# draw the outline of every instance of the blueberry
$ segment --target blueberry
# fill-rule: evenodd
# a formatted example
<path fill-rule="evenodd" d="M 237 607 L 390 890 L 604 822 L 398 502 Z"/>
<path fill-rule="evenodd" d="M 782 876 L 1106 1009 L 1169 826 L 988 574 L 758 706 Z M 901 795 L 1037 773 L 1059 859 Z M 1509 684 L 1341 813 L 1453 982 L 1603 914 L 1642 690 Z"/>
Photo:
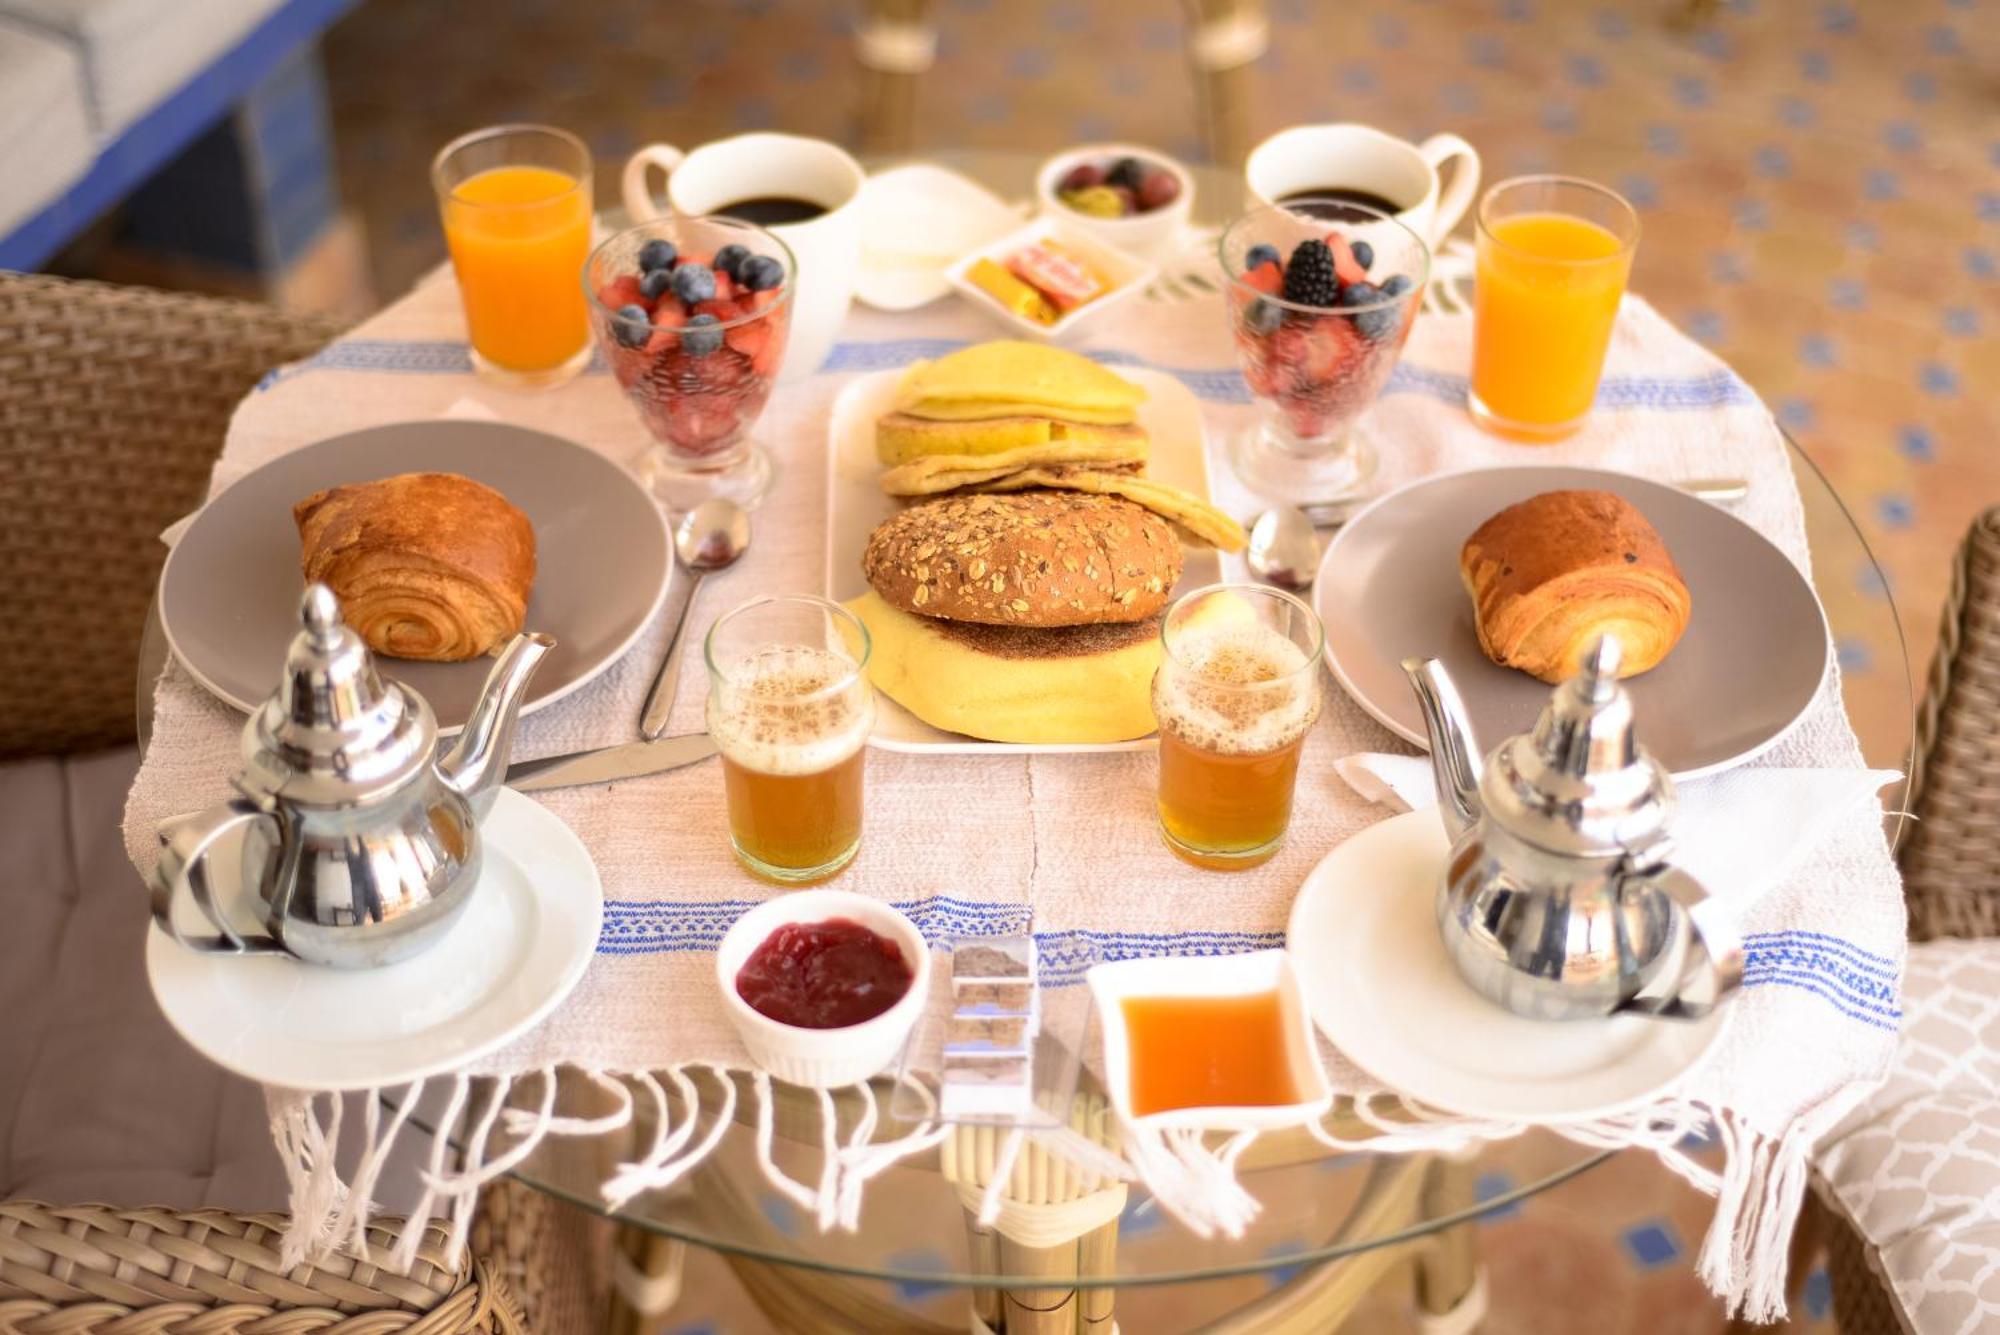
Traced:
<path fill-rule="evenodd" d="M 694 357 L 706 357 L 718 351 L 723 345 L 724 335 L 715 316 L 707 313 L 694 315 L 681 330 L 681 346 L 688 355 Z"/>
<path fill-rule="evenodd" d="M 723 245 L 716 253 L 713 262 L 713 269 L 727 274 L 733 279 L 739 277 L 739 267 L 750 255 L 746 247 L 735 243 Z"/>
<path fill-rule="evenodd" d="M 676 263 L 677 249 L 673 242 L 664 239 L 656 238 L 644 242 L 638 253 L 638 264 L 642 274 L 661 269 L 669 269 Z"/>
<path fill-rule="evenodd" d="M 1246 306 L 1245 317 L 1246 324 L 1256 333 L 1263 334 L 1274 332 L 1283 321 L 1284 311 L 1275 304 L 1259 297 L 1254 299 Z"/>
<path fill-rule="evenodd" d="M 1385 295 L 1392 297 L 1400 296 L 1412 289 L 1414 283 L 1407 275 L 1398 274 L 1389 278 L 1382 286 L 1382 290 Z"/>
<path fill-rule="evenodd" d="M 1274 246 L 1260 243 L 1249 248 L 1244 257 L 1244 268 L 1246 272 L 1251 271 L 1265 263 L 1279 263 L 1281 259 L 1280 251 Z"/>
<path fill-rule="evenodd" d="M 1381 300 L 1384 294 L 1382 289 L 1372 283 L 1365 281 L 1347 284 L 1343 288 L 1340 306 L 1365 306 Z"/>
<path fill-rule="evenodd" d="M 774 257 L 757 255 L 748 257 L 739 267 L 738 280 L 751 291 L 763 291 L 777 288 L 784 282 L 784 266 Z"/>
<path fill-rule="evenodd" d="M 640 281 L 640 293 L 649 301 L 658 301 L 661 297 L 672 285 L 675 270 L 669 267 L 652 269 L 645 272 Z"/>
<path fill-rule="evenodd" d="M 1355 327 L 1368 339 L 1379 342 L 1392 338 L 1400 324 L 1401 308 L 1394 306 L 1384 306 L 1357 313 L 1354 318 Z"/>
<path fill-rule="evenodd" d="M 673 269 L 672 286 L 675 293 L 683 302 L 691 306 L 714 298 L 717 290 L 714 271 L 704 265 L 686 264 Z"/>
<path fill-rule="evenodd" d="M 1364 240 L 1355 240 L 1350 245 L 1350 252 L 1355 261 L 1364 271 L 1371 267 L 1374 259 L 1374 252 L 1371 244 Z"/>
<path fill-rule="evenodd" d="M 621 306 L 613 316 L 612 329 L 615 338 L 621 345 L 632 348 L 643 346 L 651 335 L 650 315 L 644 307 L 635 303 Z"/>

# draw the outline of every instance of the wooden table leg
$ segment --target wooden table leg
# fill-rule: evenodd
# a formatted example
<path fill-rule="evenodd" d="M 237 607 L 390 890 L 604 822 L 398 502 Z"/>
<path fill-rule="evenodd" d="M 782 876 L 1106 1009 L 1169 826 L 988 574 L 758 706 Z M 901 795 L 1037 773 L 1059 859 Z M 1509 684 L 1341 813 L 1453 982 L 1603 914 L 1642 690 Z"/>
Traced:
<path fill-rule="evenodd" d="M 975 1212 L 962 1206 L 967 1232 L 970 1269 L 975 1274 L 997 1274 L 999 1265 L 999 1238 L 996 1232 L 977 1223 Z M 969 1292 L 974 1316 L 990 1328 L 998 1329 L 1002 1320 L 1000 1290 L 993 1288 L 974 1288 Z"/>
<path fill-rule="evenodd" d="M 1078 1243 L 1078 1273 L 1085 1276 L 1102 1277 L 1115 1273 L 1120 1219 L 1112 1219 L 1084 1236 Z M 1116 1289 L 1109 1287 L 1091 1287 L 1078 1289 L 1080 1312 L 1079 1330 L 1083 1335 L 1110 1335 L 1113 1329 Z"/>
<path fill-rule="evenodd" d="M 1420 1312 L 1433 1317 L 1452 1313 L 1475 1292 L 1478 1276 L 1476 1244 L 1471 1224 L 1460 1224 L 1432 1234 L 1417 1255 L 1415 1270 L 1416 1299 Z M 1420 1218 L 1434 1218 L 1471 1209 L 1477 1202 L 1475 1165 L 1471 1157 L 1431 1155 L 1420 1197 Z"/>
<path fill-rule="evenodd" d="M 1014 1243 L 1001 1234 L 998 1241 L 1000 1272 L 1014 1278 L 1046 1279 L 1046 1286 L 1007 1289 L 1001 1294 L 1002 1335 L 1078 1335 L 1080 1308 L 1075 1280 L 1078 1273 L 1079 1246 L 1076 1240 L 1047 1247 L 1035 1247 Z"/>

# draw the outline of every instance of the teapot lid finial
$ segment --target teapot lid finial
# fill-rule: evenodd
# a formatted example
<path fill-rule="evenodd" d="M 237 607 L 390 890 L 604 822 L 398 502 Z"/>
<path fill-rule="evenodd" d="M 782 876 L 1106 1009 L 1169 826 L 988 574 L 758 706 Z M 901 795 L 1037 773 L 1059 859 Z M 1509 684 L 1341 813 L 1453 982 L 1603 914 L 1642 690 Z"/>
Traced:
<path fill-rule="evenodd" d="M 251 747 L 266 754 L 264 772 L 283 775 L 286 794 L 297 799 L 322 804 L 358 801 L 387 786 L 402 782 L 415 769 L 430 762 L 437 731 L 427 706 L 403 687 L 383 683 L 369 648 L 356 631 L 345 623 L 338 597 L 326 584 L 315 582 L 306 586 L 299 603 L 300 632 L 290 641 L 279 686 L 250 722 Z"/>
<path fill-rule="evenodd" d="M 1512 738 L 1498 750 L 1498 791 L 1482 793 L 1496 817 L 1532 843 L 1559 851 L 1596 853 L 1639 849 L 1663 836 L 1674 807 L 1673 783 L 1662 765 L 1637 742 L 1632 699 L 1619 677 L 1623 649 L 1615 636 L 1605 635 L 1584 652 L 1577 674 L 1556 688 L 1531 732 Z"/>
<path fill-rule="evenodd" d="M 343 625 L 338 599 L 325 583 L 314 582 L 309 584 L 301 600 L 300 611 L 301 622 L 310 636 L 313 646 L 323 652 L 329 652 L 337 646 Z"/>

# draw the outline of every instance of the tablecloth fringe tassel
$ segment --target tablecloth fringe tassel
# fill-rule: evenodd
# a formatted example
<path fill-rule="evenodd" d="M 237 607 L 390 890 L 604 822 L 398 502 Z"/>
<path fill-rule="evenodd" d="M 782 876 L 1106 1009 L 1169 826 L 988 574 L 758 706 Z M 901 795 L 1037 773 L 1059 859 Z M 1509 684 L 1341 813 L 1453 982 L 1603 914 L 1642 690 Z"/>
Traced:
<path fill-rule="evenodd" d="M 343 1181 L 339 1160 L 344 1102 L 340 1095 L 266 1089 L 267 1111 L 290 1186 L 290 1224 L 280 1248 L 286 1266 L 310 1262 L 343 1248 L 394 1271 L 407 1272 L 415 1260 L 424 1221 L 440 1213 L 450 1216 L 446 1244 L 452 1259 L 462 1254 L 479 1191 L 526 1160 L 549 1136 L 598 1136 L 631 1126 L 645 1101 L 653 1132 L 643 1152 L 616 1167 L 601 1189 L 608 1209 L 618 1209 L 643 1192 L 668 1190 L 710 1155 L 734 1122 L 740 1096 L 754 1102 L 757 1162 L 769 1185 L 811 1217 L 821 1231 L 857 1229 L 866 1184 L 899 1161 L 938 1146 L 952 1129 L 937 1121 L 935 1097 L 921 1082 L 906 1082 L 918 1101 L 919 1115 L 909 1132 L 877 1139 L 882 1112 L 875 1089 L 863 1082 L 850 1090 L 860 1113 L 843 1134 L 833 1091 L 816 1091 L 823 1169 L 810 1185 L 790 1177 L 774 1160 L 775 1104 L 768 1074 L 749 1072 L 746 1091 L 730 1068 L 693 1062 L 631 1074 L 589 1069 L 582 1074 L 607 1096 L 608 1111 L 588 1117 L 556 1115 L 557 1071 L 548 1067 L 511 1077 L 479 1077 L 480 1096 L 474 1100 L 474 1076 L 449 1076 L 447 1099 L 420 1176 L 422 1191 L 389 1257 L 372 1256 L 366 1234 L 375 1187 L 427 1083 L 417 1079 L 391 1099 L 385 1125 L 383 1090 L 363 1094 L 363 1124 L 352 1168 Z M 503 1151 L 492 1148 L 496 1126 L 506 1138 Z"/>
<path fill-rule="evenodd" d="M 936 1147 L 951 1133 L 923 1082 L 905 1080 L 922 1108 L 909 1132 L 879 1141 L 880 1098 L 866 1082 L 852 1087 L 857 1116 L 843 1134 L 832 1091 L 815 1091 L 822 1169 L 812 1184 L 793 1179 L 774 1160 L 776 1103 L 768 1074 L 693 1063 L 624 1075 L 600 1069 L 583 1074 L 607 1095 L 610 1110 L 591 1117 L 556 1116 L 557 1072 L 549 1067 L 512 1077 L 482 1077 L 482 1097 L 474 1102 L 472 1076 L 450 1076 L 444 1112 L 421 1174 L 423 1193 L 389 1258 L 371 1256 L 366 1233 L 376 1184 L 427 1082 L 412 1081 L 385 1113 L 380 1090 L 365 1095 L 358 1160 L 344 1182 L 336 1159 L 342 1132 L 342 1096 L 268 1089 L 266 1108 L 290 1184 L 291 1223 L 280 1248 L 286 1267 L 306 1263 L 343 1247 L 399 1272 L 413 1265 L 425 1219 L 449 1213 L 448 1251 L 460 1255 L 480 1189 L 525 1161 L 548 1136 L 595 1136 L 629 1127 L 639 1112 L 633 1086 L 649 1100 L 654 1132 L 643 1154 L 618 1165 L 601 1190 L 608 1207 L 616 1210 L 644 1191 L 667 1191 L 709 1156 L 732 1125 L 740 1096 L 753 1101 L 757 1165 L 771 1186 L 826 1231 L 856 1229 L 866 1183 L 903 1159 Z M 1549 1125 L 1545 1129 L 1592 1148 L 1645 1148 L 1682 1179 L 1718 1202 L 1698 1259 L 1697 1272 L 1733 1313 L 1764 1323 L 1783 1318 L 1790 1229 L 1809 1181 L 1811 1149 L 1862 1094 L 1813 1109 L 1778 1138 L 1760 1134 L 1733 1113 L 1681 1099 L 1616 1117 Z M 1241 1237 L 1261 1206 L 1238 1180 L 1236 1165 L 1258 1133 L 1245 1130 L 1215 1141 L 1206 1132 L 1121 1123 L 1123 1158 L 1083 1136 L 1036 1133 L 1031 1138 L 1083 1171 L 1141 1181 L 1164 1209 L 1199 1236 Z M 1459 1153 L 1528 1131 L 1526 1123 L 1455 1118 L 1384 1091 L 1356 1096 L 1351 1108 L 1370 1134 L 1347 1139 L 1321 1120 L 1306 1125 L 1310 1135 L 1338 1152 Z M 1724 1155 L 1720 1173 L 1698 1162 L 1686 1148 L 1712 1129 Z M 508 1139 L 504 1151 L 489 1152 L 496 1125 Z"/>

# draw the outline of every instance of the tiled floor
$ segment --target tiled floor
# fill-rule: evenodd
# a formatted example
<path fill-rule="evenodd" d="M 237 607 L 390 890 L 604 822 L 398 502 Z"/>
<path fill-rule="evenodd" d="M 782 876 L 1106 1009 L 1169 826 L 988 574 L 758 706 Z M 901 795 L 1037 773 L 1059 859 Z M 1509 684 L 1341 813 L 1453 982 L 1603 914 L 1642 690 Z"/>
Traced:
<path fill-rule="evenodd" d="M 1683 24 L 1681 0 L 1270 0 L 1275 36 L 1256 91 L 1259 130 L 1305 119 L 1360 119 L 1412 137 L 1452 128 L 1481 148 L 1489 178 L 1552 168 L 1613 182 L 1641 207 L 1645 230 L 1634 285 L 1739 368 L 1836 482 L 1886 566 L 1922 674 L 1953 547 L 1971 514 L 2000 497 L 2000 17 L 1993 0 L 1734 0 L 1704 24 Z M 548 120 L 582 132 L 600 157 L 599 199 L 613 199 L 615 164 L 640 141 L 690 142 L 761 125 L 848 139 L 856 84 L 847 43 L 853 6 L 809 0 L 434 1 L 423 6 L 374 0 L 334 29 L 326 47 L 345 189 L 368 223 L 380 291 L 393 294 L 442 254 L 425 173 L 430 152 L 458 131 L 502 119 Z M 1081 139 L 1136 138 L 1188 156 L 1198 152 L 1177 4 L 1161 0 L 939 0 L 940 54 L 919 104 L 920 143 L 1048 150 Z M 1628 1156 L 1479 1229 L 1496 1290 L 1489 1332 L 1714 1332 L 1721 1321 L 1689 1267 L 1706 1221 L 1706 1203 L 1641 1157 Z M 1879 752 L 1906 727 L 1897 645 L 1887 631 L 1840 645 L 1858 724 Z M 718 1260 L 700 1258 L 677 1329 L 745 1333 L 763 1328 Z M 1126 1331 L 1172 1330 L 1201 1300 L 1158 1289 L 1121 1299 Z M 1817 574 L 1836 612 L 1884 596 L 1871 568 L 1859 561 Z M 1828 1330 L 1824 1276 L 1813 1280 L 1793 1329 Z M 1397 1331 L 1408 1324 L 1391 1301 L 1358 1328 Z M 1493 1185 L 1535 1170 L 1501 1156 Z M 928 1309 L 948 1318 L 955 1296 L 938 1295 Z"/>

